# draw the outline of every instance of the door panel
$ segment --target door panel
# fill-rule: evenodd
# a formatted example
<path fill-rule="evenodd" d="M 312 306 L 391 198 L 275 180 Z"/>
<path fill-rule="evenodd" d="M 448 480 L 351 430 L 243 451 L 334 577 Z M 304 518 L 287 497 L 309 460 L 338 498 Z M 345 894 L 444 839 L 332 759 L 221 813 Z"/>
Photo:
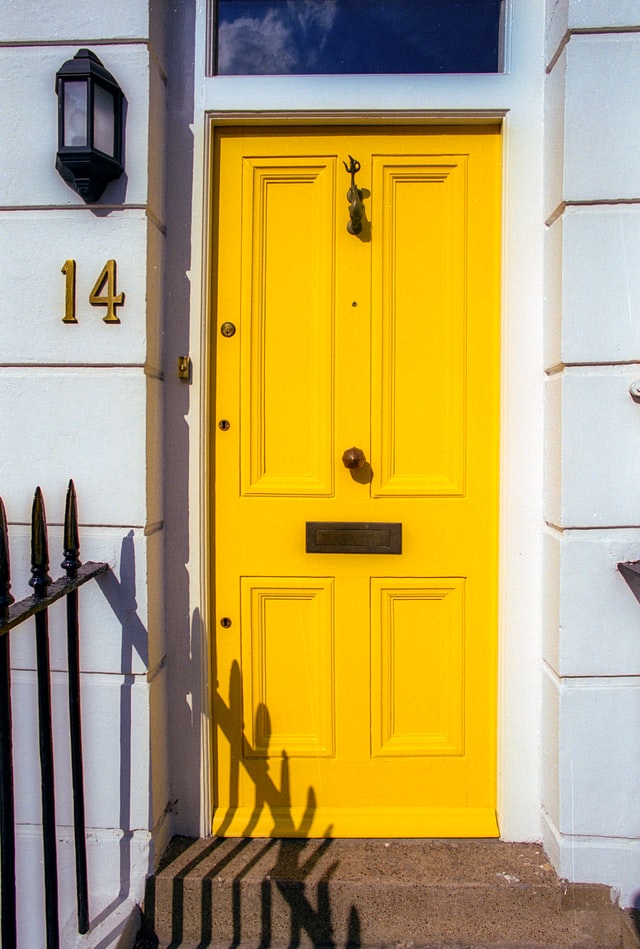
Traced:
<path fill-rule="evenodd" d="M 495 814 L 499 308 L 499 135 L 496 129 L 451 130 L 355 129 L 222 130 L 215 151 L 214 226 L 215 321 L 236 324 L 234 336 L 218 334 L 213 400 L 215 499 L 212 539 L 215 544 L 215 795 L 214 833 L 234 835 L 315 836 L 495 836 Z M 306 521 L 403 524 L 402 553 L 306 553 Z M 347 233 L 349 177 L 342 166 L 353 154 L 361 165 L 356 184 L 364 191 L 365 221 L 360 236 Z M 366 465 L 352 472 L 342 465 L 342 453 L 355 445 L 365 451 Z"/>
<path fill-rule="evenodd" d="M 465 402 L 465 291 L 466 283 L 465 232 L 467 187 L 466 156 L 450 157 L 448 165 L 418 165 L 413 157 L 400 164 L 397 158 L 373 156 L 373 192 L 381 195 L 380 239 L 372 242 L 373 394 L 372 448 L 380 474 L 377 497 L 463 493 L 464 486 Z"/>
<path fill-rule="evenodd" d="M 289 162 L 245 159 L 243 163 L 243 305 L 244 377 L 250 380 L 242 423 L 249 436 L 243 443 L 243 494 L 290 495 L 330 494 L 332 489 L 332 333 L 334 248 L 333 235 L 335 160 L 321 163 L 300 158 Z M 291 240 L 303 222 L 305 253 L 297 255 L 292 267 Z"/>
<path fill-rule="evenodd" d="M 243 687 L 246 730 L 245 755 L 256 757 L 270 757 L 270 746 L 286 749 L 288 756 L 326 756 L 334 754 L 333 687 L 334 676 L 333 655 L 333 581 L 329 578 L 246 578 L 242 579 L 242 623 L 244 628 L 242 666 L 244 673 Z M 295 630 L 297 648 L 292 649 L 290 633 Z"/>
<path fill-rule="evenodd" d="M 464 579 L 433 579 L 429 581 L 398 579 L 373 579 L 371 584 L 372 648 L 372 755 L 379 756 L 463 755 L 464 748 Z"/>

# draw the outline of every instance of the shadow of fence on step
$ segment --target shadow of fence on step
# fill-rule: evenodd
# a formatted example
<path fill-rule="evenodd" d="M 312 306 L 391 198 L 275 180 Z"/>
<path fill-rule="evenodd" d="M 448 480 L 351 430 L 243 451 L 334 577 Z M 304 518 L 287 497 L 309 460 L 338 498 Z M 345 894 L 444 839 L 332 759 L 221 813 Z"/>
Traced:
<path fill-rule="evenodd" d="M 229 827 L 237 806 L 240 771 L 243 767 L 256 791 L 251 813 L 241 838 L 214 837 L 207 842 L 174 837 L 155 876 L 147 885 L 143 928 L 136 947 L 144 949 L 158 945 L 157 923 L 167 912 L 157 904 L 168 896 L 166 888 L 157 881 L 171 879 L 170 949 L 177 949 L 185 942 L 203 949 L 212 944 L 223 944 L 232 949 L 246 944 L 264 949 L 274 945 L 296 947 L 304 943 L 322 949 L 337 947 L 334 916 L 331 904 L 331 881 L 339 864 L 326 859 L 332 845 L 330 826 L 322 839 L 308 839 L 317 805 L 314 787 L 308 787 L 305 810 L 296 825 L 292 811 L 290 784 L 290 761 L 285 749 L 281 750 L 279 784 L 270 776 L 268 755 L 256 756 L 242 724 L 242 705 L 239 666 L 234 662 L 230 674 L 228 705 L 216 691 L 213 717 L 231 749 L 229 809 L 221 824 L 221 834 Z M 357 949 L 361 946 L 361 924 L 357 907 L 350 906 L 347 919 L 338 921 L 344 948 Z M 270 838 L 250 838 L 266 807 L 274 821 Z M 256 709 L 256 733 L 270 737 L 270 715 L 264 702 Z M 256 917 L 255 897 L 249 907 L 249 886 L 259 887 L 259 922 Z M 278 917 L 285 903 L 287 936 L 283 941 L 283 919 Z M 322 860 L 325 864 L 318 877 L 318 867 Z M 165 945 L 169 933 L 161 935 Z M 225 888 L 231 894 L 221 895 Z M 194 926 L 198 934 L 194 941 Z"/>
<path fill-rule="evenodd" d="M 248 945 L 262 949 L 277 945 L 294 947 L 304 944 L 324 949 L 341 946 L 357 949 L 361 946 L 361 924 L 357 908 L 351 905 L 346 920 L 337 921 L 343 940 L 336 939 L 336 923 L 331 903 L 331 879 L 338 865 L 338 861 L 330 862 L 319 878 L 310 879 L 319 862 L 326 858 L 333 843 L 331 839 L 313 841 L 296 839 L 212 839 L 208 841 L 174 838 L 156 875 L 148 884 L 144 910 L 145 924 L 137 944 L 138 949 L 150 949 L 161 942 L 170 949 L 177 949 L 185 943 L 203 949 L 212 944 L 233 947 Z M 156 932 L 156 922 L 168 913 L 156 901 L 171 899 L 170 916 L 170 933 L 160 926 L 160 940 Z M 170 874 L 174 866 L 170 888 L 158 886 L 158 876 Z M 248 881 L 260 891 L 258 900 L 248 897 Z M 287 919 L 276 920 L 277 913 L 282 911 L 282 900 L 286 905 Z M 199 933 L 194 941 L 194 926 Z M 220 895 L 224 888 L 227 892 L 226 897 Z M 275 905 L 279 895 L 280 907 Z"/>

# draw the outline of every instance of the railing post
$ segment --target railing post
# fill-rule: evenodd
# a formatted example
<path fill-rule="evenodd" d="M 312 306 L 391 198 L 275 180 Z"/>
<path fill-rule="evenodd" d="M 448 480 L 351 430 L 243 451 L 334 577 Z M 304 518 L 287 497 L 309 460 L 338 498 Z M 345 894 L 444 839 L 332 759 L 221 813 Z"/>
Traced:
<path fill-rule="evenodd" d="M 48 628 L 48 611 L 46 607 L 35 615 L 38 701 L 39 713 L 39 743 L 40 749 L 45 901 L 47 949 L 59 949 L 58 894 L 56 829 L 51 697 Z M 35 493 L 32 510 L 32 531 L 31 542 L 32 578 L 28 583 L 33 587 L 35 597 L 44 598 L 51 580 L 48 574 L 49 562 L 45 509 L 41 490 L 38 486 Z"/>
<path fill-rule="evenodd" d="M 78 614 L 78 593 L 77 588 L 66 596 L 67 608 L 68 686 L 73 800 L 78 930 L 81 934 L 89 931 L 89 917 L 87 863 L 85 839 L 85 816 L 81 721 Z M 64 532 L 64 559 L 61 565 L 69 578 L 75 578 L 81 563 L 79 556 L 79 539 L 76 494 L 72 479 L 69 484 L 66 498 Z"/>
<path fill-rule="evenodd" d="M 12 755 L 12 728 L 10 662 L 10 645 L 9 632 L 0 635 L 0 846 L 0 881 L 1 891 L 0 912 L 1 916 L 0 925 L 1 944 L 6 949 L 15 949 L 17 941 L 16 906 L 15 829 Z M 10 565 L 7 521 L 4 505 L 0 497 L 0 624 L 8 618 L 10 605 L 15 601 L 10 592 Z"/>

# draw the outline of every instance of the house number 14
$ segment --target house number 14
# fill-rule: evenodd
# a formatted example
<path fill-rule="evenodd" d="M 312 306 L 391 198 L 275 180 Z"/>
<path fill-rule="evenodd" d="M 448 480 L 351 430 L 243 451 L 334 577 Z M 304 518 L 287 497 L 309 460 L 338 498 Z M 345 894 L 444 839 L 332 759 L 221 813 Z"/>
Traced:
<path fill-rule="evenodd" d="M 120 323 L 115 307 L 124 305 L 124 292 L 116 293 L 116 263 L 115 259 L 109 259 L 99 275 L 89 295 L 89 303 L 93 306 L 107 306 L 107 311 L 103 319 L 105 323 Z M 71 259 L 65 261 L 61 271 L 65 278 L 65 314 L 61 322 L 68 323 L 77 323 L 76 310 L 76 261 Z"/>

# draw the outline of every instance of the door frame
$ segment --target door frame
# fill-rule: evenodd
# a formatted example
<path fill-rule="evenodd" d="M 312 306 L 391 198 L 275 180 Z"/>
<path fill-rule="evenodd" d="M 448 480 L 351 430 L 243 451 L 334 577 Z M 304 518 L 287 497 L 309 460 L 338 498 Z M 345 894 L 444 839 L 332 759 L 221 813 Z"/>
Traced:
<path fill-rule="evenodd" d="M 518 325 L 514 335 L 513 250 L 510 239 L 514 232 L 512 114 L 508 108 L 482 110 L 446 111 L 421 110 L 331 111 L 271 111 L 268 116 L 249 115 L 244 111 L 207 113 L 203 129 L 204 172 L 202 182 L 202 219 L 198 222 L 202 239 L 201 298 L 197 309 L 201 381 L 199 397 L 198 494 L 199 502 L 197 531 L 200 555 L 200 595 L 197 602 L 204 618 L 202 668 L 202 709 L 206 709 L 202 736 L 200 833 L 210 833 L 212 809 L 211 728 L 209 681 L 210 655 L 207 648 L 207 631 L 215 629 L 209 621 L 211 598 L 208 586 L 209 567 L 210 477 L 206 460 L 210 457 L 208 399 L 216 340 L 209 330 L 209 320 L 199 315 L 211 313 L 211 287 L 205 263 L 211 254 L 211 169 L 213 134 L 217 126 L 240 125 L 262 126 L 363 124 L 372 126 L 399 124 L 417 126 L 491 124 L 501 123 L 503 146 L 503 245 L 501 471 L 499 596 L 500 600 L 498 718 L 498 814 L 504 839 L 539 839 L 536 817 L 539 806 L 539 787 L 529 777 L 537 771 L 537 741 L 538 681 L 530 672 L 537 658 L 539 637 L 531 638 L 528 649 L 515 639 L 512 632 L 525 616 L 531 625 L 531 609 L 538 589 L 535 570 L 528 572 L 538 559 L 536 538 L 531 536 L 531 513 L 541 495 L 541 484 L 534 484 L 529 501 L 523 499 L 521 474 L 517 457 L 532 446 L 524 444 L 518 433 L 530 434 L 534 443 L 542 430 L 531 433 L 531 418 L 521 427 L 513 424 L 514 406 L 523 406 L 520 396 L 523 377 L 533 377 L 533 360 L 521 357 L 535 355 L 535 345 L 522 350 L 524 325 Z M 531 553 L 522 576 L 522 523 L 529 518 L 524 544 Z M 537 401 L 533 387 L 528 386 L 527 405 Z M 518 550 L 518 570 L 514 576 L 512 556 Z M 522 281 L 518 281 L 516 299 L 522 300 Z M 536 250 L 541 264 L 541 247 Z M 517 803 L 528 798 L 523 808 Z"/>
<path fill-rule="evenodd" d="M 168 364 L 173 371 L 176 353 L 188 351 L 193 363 L 192 384 L 173 389 L 166 383 L 168 435 L 175 424 L 188 431 L 186 456 L 168 470 L 184 478 L 179 489 L 184 503 L 167 512 L 167 521 L 188 536 L 187 593 L 166 607 L 168 628 L 188 638 L 188 650 L 168 644 L 167 653 L 173 670 L 167 712 L 181 720 L 187 702 L 193 738 L 167 750 L 173 796 L 181 802 L 175 825 L 179 833 L 208 835 L 211 825 L 211 735 L 207 597 L 208 558 L 206 508 L 210 475 L 207 469 L 207 365 L 210 343 L 206 318 L 208 302 L 207 262 L 211 236 L 208 218 L 212 130 L 218 124 L 376 123 L 397 116 L 419 123 L 465 124 L 503 118 L 503 203 L 500 566 L 499 570 L 498 809 L 503 840 L 541 840 L 541 779 L 556 780 L 553 768 L 546 768 L 540 754 L 543 635 L 557 621 L 552 609 L 542 613 L 543 565 L 544 364 L 543 351 L 545 92 L 545 5 L 521 0 L 505 0 L 505 64 L 503 73 L 482 75 L 352 76 L 219 77 L 211 75 L 210 60 L 214 0 L 195 0 L 180 7 L 166 45 L 174 68 L 174 94 L 168 97 L 167 136 L 170 172 L 179 179 L 170 209 L 174 258 L 167 267 L 167 286 L 173 295 L 167 314 L 180 325 L 167 334 Z M 552 127 L 550 148 L 561 147 L 561 129 Z M 550 151 L 550 172 L 560 173 Z M 181 557 L 169 563 L 182 568 Z"/>

